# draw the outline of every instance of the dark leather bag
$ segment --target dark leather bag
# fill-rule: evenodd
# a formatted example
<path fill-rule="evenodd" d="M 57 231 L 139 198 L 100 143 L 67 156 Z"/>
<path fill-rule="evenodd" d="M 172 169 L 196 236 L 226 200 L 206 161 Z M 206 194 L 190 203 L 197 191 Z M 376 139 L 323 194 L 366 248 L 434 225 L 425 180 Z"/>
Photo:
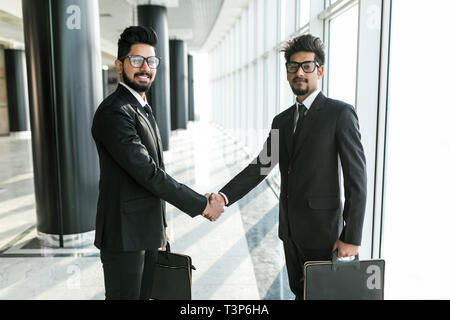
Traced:
<path fill-rule="evenodd" d="M 192 264 L 192 260 L 190 256 L 180 254 L 171 252 L 169 243 L 167 242 L 166 251 L 159 251 L 155 268 L 151 295 L 151 299 L 160 300 L 191 300 L 192 272 L 195 268 Z"/>
<path fill-rule="evenodd" d="M 360 261 L 358 254 L 353 261 L 348 262 L 340 261 L 337 257 L 337 252 L 334 250 L 331 261 L 312 261 L 304 263 L 304 300 L 384 300 L 384 283 L 385 261 L 381 259 L 377 259 Z"/>

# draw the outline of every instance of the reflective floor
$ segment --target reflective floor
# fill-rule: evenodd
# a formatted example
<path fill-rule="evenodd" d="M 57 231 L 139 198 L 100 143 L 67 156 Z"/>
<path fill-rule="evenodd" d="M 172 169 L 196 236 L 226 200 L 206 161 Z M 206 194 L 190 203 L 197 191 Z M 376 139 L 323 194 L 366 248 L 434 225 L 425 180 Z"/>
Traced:
<path fill-rule="evenodd" d="M 193 272 L 193 299 L 207 300 L 212 299 L 234 300 L 243 299 L 293 299 L 288 284 L 282 244 L 277 235 L 278 227 L 278 200 L 275 193 L 268 183 L 263 182 L 238 203 L 228 208 L 219 220 L 212 223 L 202 217 L 191 218 L 168 204 L 168 232 L 171 239 L 172 251 L 190 255 L 197 270 Z M 93 246 L 76 249 L 58 249 L 42 248 L 36 238 L 36 222 L 31 145 L 30 138 L 0 137 L 0 299 L 104 299 L 103 273 L 98 250 Z M 166 171 L 176 179 L 201 193 L 216 192 L 231 178 L 250 161 L 244 150 L 220 129 L 205 123 L 189 123 L 189 129 L 171 133 L 170 150 L 165 153 Z"/>

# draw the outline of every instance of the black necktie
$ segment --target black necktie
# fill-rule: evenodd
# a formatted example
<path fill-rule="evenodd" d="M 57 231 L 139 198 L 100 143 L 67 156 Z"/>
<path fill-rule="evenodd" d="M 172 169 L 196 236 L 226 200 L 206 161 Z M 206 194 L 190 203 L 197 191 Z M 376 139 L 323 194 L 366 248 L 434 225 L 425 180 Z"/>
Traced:
<path fill-rule="evenodd" d="M 147 117 L 156 135 L 157 133 L 156 122 L 151 109 L 147 103 L 143 108 L 145 110 L 146 114 Z"/>
<path fill-rule="evenodd" d="M 153 113 L 149 105 L 147 104 L 143 107 L 144 111 L 145 109 L 146 115 L 153 129 L 155 135 L 156 143 L 157 141 L 158 154 L 160 163 L 162 162 L 161 153 L 161 146 L 160 148 L 158 133 L 156 121 L 153 115 Z"/>
<path fill-rule="evenodd" d="M 298 106 L 298 117 L 295 129 L 294 136 L 295 137 L 297 136 L 300 131 L 302 123 L 305 117 L 307 112 L 307 108 L 302 104 Z"/>

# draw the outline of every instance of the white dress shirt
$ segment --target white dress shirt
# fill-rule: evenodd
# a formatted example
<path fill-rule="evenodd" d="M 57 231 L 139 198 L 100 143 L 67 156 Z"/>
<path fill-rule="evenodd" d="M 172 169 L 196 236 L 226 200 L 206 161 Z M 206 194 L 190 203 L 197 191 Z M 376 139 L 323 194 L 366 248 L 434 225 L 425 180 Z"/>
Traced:
<path fill-rule="evenodd" d="M 318 87 L 314 92 L 313 92 L 304 100 L 302 104 L 309 110 L 310 108 L 317 96 L 321 91 Z M 295 131 L 295 130 L 299 114 L 299 107 L 301 104 L 296 99 L 296 111 L 294 119 L 294 133 Z M 227 197 L 224 193 L 220 192 L 219 194 L 223 196 L 225 199 L 225 204 L 228 205 L 229 201 Z"/>
<path fill-rule="evenodd" d="M 124 83 L 123 82 L 119 82 L 119 84 L 123 85 L 124 87 L 128 89 L 139 102 L 143 108 L 146 105 L 148 105 L 146 97 L 146 95 L 145 94 L 143 99 L 142 96 L 133 89 Z"/>
<path fill-rule="evenodd" d="M 299 109 L 301 104 L 302 104 L 306 107 L 307 111 L 305 112 L 308 112 L 312 104 L 316 98 L 317 96 L 321 91 L 321 90 L 317 88 L 314 92 L 309 95 L 303 102 L 304 103 L 299 103 L 296 99 L 296 111 L 294 117 L 294 128 L 293 132 L 295 132 L 299 116 Z"/>

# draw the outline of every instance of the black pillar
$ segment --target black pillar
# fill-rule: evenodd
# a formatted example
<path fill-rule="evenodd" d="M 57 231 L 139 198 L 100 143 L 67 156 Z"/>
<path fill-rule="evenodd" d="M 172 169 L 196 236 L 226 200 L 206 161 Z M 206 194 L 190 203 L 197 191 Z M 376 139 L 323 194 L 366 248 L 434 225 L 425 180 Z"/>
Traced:
<path fill-rule="evenodd" d="M 192 55 L 188 55 L 188 105 L 188 120 L 191 121 L 195 121 L 195 114 L 194 95 L 194 82 L 193 61 L 193 57 Z"/>
<path fill-rule="evenodd" d="M 163 151 L 169 150 L 170 115 L 170 101 L 169 82 L 170 76 L 168 27 L 167 10 L 164 6 L 150 5 L 141 5 L 137 7 L 138 17 L 138 24 L 142 26 L 151 27 L 156 33 L 158 37 L 158 42 L 155 49 L 156 55 L 160 58 L 160 62 L 155 79 L 147 96 L 148 100 L 153 108 L 163 144 Z"/>
<path fill-rule="evenodd" d="M 29 95 L 37 218 L 37 227 L 39 238 L 51 245 L 68 246 L 77 246 L 92 242 L 95 227 L 96 205 L 98 194 L 98 179 L 99 175 L 98 160 L 94 142 L 91 136 L 91 126 L 94 113 L 102 98 L 102 83 L 99 26 L 98 0 L 22 0 L 23 16 L 28 73 L 28 85 Z"/>
<path fill-rule="evenodd" d="M 109 94 L 108 86 L 109 86 L 108 82 L 109 72 L 107 67 L 103 67 L 102 70 L 102 84 L 103 94 L 103 98 L 106 98 Z"/>
<path fill-rule="evenodd" d="M 28 101 L 28 96 L 26 70 L 25 55 L 23 50 L 7 49 L 4 50 L 5 58 L 6 86 L 7 90 L 8 108 L 10 132 L 16 132 L 27 131 L 29 130 Z"/>
<path fill-rule="evenodd" d="M 187 76 L 187 57 L 184 40 L 170 40 L 170 58 L 171 106 L 171 118 L 172 130 L 179 129 L 186 129 L 187 127 L 188 112 L 187 107 L 188 99 Z"/>

